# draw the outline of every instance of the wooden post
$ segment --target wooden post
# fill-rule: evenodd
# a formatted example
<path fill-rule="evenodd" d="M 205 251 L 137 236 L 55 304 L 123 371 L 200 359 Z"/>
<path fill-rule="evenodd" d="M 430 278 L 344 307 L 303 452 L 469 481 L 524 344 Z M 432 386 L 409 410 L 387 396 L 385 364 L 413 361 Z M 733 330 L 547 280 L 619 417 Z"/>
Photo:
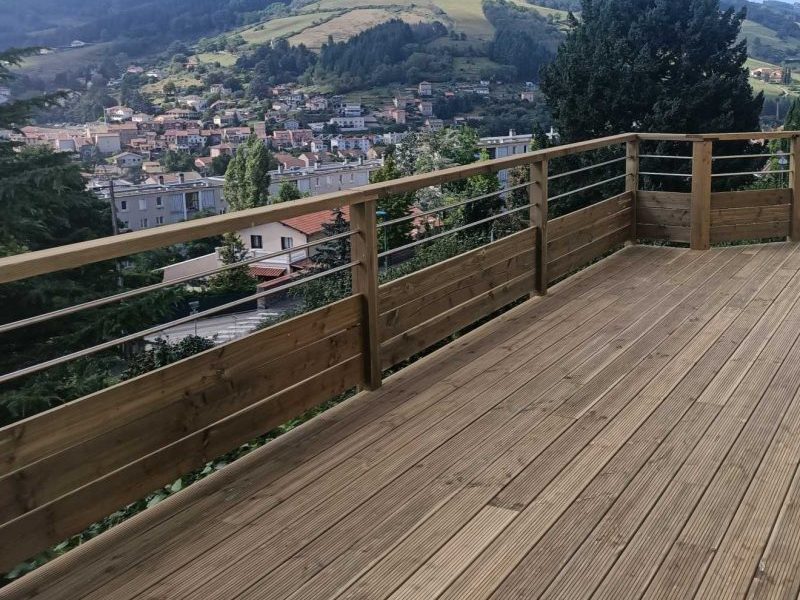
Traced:
<path fill-rule="evenodd" d="M 531 164 L 530 169 L 529 202 L 531 227 L 537 228 L 535 264 L 535 291 L 542 296 L 547 293 L 548 276 L 547 271 L 547 233 L 548 207 L 548 161 L 545 159 Z"/>
<path fill-rule="evenodd" d="M 790 234 L 789 239 L 794 242 L 800 241 L 800 136 L 792 136 L 790 143 L 789 170 L 789 187 L 791 190 L 791 211 Z"/>
<path fill-rule="evenodd" d="M 378 328 L 378 260 L 376 214 L 376 201 L 368 201 L 350 206 L 351 230 L 357 232 L 352 236 L 351 247 L 352 261 L 359 261 L 352 269 L 352 292 L 362 296 L 364 309 L 363 316 L 364 387 L 371 390 L 379 388 L 382 382 L 382 376 L 380 356 L 380 344 Z"/>
<path fill-rule="evenodd" d="M 703 140 L 693 142 L 691 205 L 690 248 L 698 250 L 707 250 L 710 246 L 711 181 L 712 141 Z"/>
<path fill-rule="evenodd" d="M 639 160 L 640 146 L 638 139 L 626 143 L 626 167 L 625 190 L 631 193 L 631 224 L 630 241 L 636 244 L 637 236 L 637 219 L 638 221 L 637 199 L 639 183 Z"/>

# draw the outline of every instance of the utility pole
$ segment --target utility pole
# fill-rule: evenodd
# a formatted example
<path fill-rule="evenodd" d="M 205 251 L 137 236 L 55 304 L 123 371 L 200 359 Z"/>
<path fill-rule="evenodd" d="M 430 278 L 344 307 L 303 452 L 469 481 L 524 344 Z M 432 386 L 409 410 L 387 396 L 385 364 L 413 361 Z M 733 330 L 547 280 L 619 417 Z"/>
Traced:
<path fill-rule="evenodd" d="M 117 216 L 117 209 L 115 200 L 115 196 L 114 181 L 113 177 L 109 177 L 109 186 L 110 202 L 112 223 L 112 227 L 113 235 L 119 235 L 119 230 Z"/>

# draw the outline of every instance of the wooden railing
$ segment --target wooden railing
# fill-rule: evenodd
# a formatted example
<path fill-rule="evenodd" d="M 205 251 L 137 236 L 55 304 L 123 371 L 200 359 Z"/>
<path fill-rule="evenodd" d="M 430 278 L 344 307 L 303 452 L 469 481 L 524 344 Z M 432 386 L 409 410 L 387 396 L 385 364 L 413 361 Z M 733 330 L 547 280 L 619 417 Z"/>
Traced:
<path fill-rule="evenodd" d="M 714 243 L 789 236 L 798 239 L 797 132 L 735 134 L 740 138 L 789 138 L 792 142 L 788 188 L 711 193 L 711 154 L 715 140 L 731 140 L 730 134 L 707 136 L 626 134 L 463 166 L 331 194 L 0 259 L 1 284 L 318 211 L 350 205 L 351 250 L 352 294 L 337 302 L 0 429 L 0 540 L 15 540 L 0 545 L 0 569 L 6 569 L 190 471 L 351 388 L 379 388 L 383 372 L 522 298 L 546 293 L 549 285 L 637 238 L 687 243 L 700 250 Z M 527 216 L 531 227 L 381 285 L 375 203 L 387 194 L 413 191 L 516 167 L 529 169 L 528 204 L 517 209 Z M 607 163 L 624 162 L 624 173 L 559 195 L 599 193 L 617 182 L 621 189 L 607 197 L 585 197 L 584 207 L 548 220 L 548 181 L 569 176 L 570 172 L 548 173 L 557 159 L 617 147 L 622 154 Z M 640 191 L 640 143 L 647 141 L 682 142 L 693 145 L 690 191 Z M 585 174 L 592 166 L 573 170 Z"/>

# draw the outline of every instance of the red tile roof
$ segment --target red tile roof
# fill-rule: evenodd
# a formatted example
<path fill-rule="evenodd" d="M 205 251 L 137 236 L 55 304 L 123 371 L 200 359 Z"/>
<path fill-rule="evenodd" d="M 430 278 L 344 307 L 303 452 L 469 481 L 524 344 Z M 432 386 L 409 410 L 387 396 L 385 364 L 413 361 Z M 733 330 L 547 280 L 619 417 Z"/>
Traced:
<path fill-rule="evenodd" d="M 315 234 L 322 231 L 322 225 L 333 221 L 333 216 L 332 211 L 322 211 L 282 220 L 281 223 L 303 233 L 308 236 Z M 349 206 L 343 206 L 342 210 L 345 219 L 349 221 Z"/>
<path fill-rule="evenodd" d="M 277 277 L 285 275 L 285 269 L 280 268 L 276 267 L 266 267 L 251 265 L 250 268 L 250 273 L 252 276 L 263 277 Z"/>

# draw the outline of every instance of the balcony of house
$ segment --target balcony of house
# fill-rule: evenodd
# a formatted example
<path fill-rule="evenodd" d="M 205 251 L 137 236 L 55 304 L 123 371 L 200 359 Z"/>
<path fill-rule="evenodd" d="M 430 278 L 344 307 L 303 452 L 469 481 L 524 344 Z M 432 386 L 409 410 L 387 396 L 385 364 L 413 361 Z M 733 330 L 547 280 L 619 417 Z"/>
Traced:
<path fill-rule="evenodd" d="M 330 194 L 0 260 L 0 282 L 7 283 L 206 236 L 349 205 L 350 229 L 332 239 L 350 238 L 351 252 L 343 264 L 308 275 L 315 280 L 349 272 L 351 293 L 318 309 L 0 429 L 0 566 L 6 569 L 65 539 L 127 504 L 354 387 L 357 393 L 218 471 L 0 589 L 0 598 L 338 599 L 703 598 L 795 598 L 800 590 L 800 212 L 796 174 L 800 132 L 696 135 L 628 134 L 518 155 Z M 502 197 L 504 208 L 474 222 L 435 231 L 397 248 L 379 251 L 380 230 L 394 221 L 376 222 L 376 203 L 387 195 L 441 186 L 502 170 L 517 170 L 505 188 L 428 211 L 435 214 Z M 430 242 L 477 228 L 485 230 L 484 244 L 390 279 L 381 259 L 395 251 L 407 257 Z M 33 365 L 0 377 L 5 383 L 51 365 Z M 0 333 L 30 324 L 0 325 Z"/>

